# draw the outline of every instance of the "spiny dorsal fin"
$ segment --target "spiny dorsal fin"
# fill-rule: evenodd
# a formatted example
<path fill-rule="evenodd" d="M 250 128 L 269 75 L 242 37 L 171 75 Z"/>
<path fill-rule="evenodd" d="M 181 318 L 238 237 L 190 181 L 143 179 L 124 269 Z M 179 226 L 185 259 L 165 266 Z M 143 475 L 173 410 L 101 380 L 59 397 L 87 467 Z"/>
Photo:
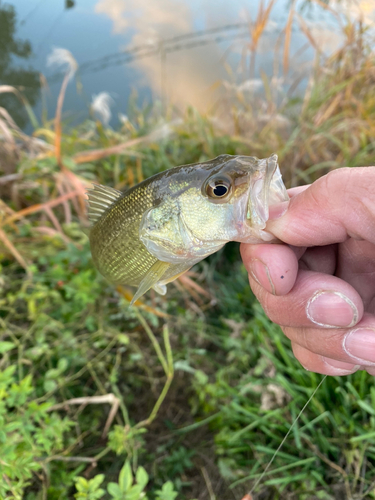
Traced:
<path fill-rule="evenodd" d="M 95 224 L 109 207 L 122 196 L 122 192 L 110 187 L 94 184 L 92 188 L 87 190 L 88 202 L 88 215 L 89 221 L 93 224 Z"/>

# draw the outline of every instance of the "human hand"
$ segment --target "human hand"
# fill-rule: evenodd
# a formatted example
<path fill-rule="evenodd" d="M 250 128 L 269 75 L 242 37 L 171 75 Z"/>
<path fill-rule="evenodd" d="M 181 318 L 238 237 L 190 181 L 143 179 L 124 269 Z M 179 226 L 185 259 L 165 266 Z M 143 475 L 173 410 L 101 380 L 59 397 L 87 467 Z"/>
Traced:
<path fill-rule="evenodd" d="M 244 264 L 249 273 L 250 286 L 271 320 L 280 325 L 292 344 L 293 352 L 302 365 L 308 370 L 329 375 L 346 375 L 363 368 L 375 376 L 375 167 L 345 168 L 334 171 L 316 181 L 312 185 L 289 190 L 290 200 L 286 213 L 278 218 L 274 218 L 284 207 L 276 207 L 266 228 L 285 244 L 241 245 L 241 253 Z"/>

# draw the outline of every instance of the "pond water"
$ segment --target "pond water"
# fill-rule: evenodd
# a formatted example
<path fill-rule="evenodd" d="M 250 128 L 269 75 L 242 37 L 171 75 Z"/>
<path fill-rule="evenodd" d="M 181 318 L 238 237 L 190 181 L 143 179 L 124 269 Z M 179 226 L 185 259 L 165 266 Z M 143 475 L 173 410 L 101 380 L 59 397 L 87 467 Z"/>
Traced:
<path fill-rule="evenodd" d="M 111 124 L 115 125 L 119 113 L 126 114 L 131 91 L 137 91 L 139 101 L 151 101 L 154 97 L 179 105 L 191 104 L 205 111 L 237 84 L 247 82 L 248 89 L 257 87 L 261 70 L 271 76 L 282 76 L 282 68 L 275 69 L 275 61 L 282 59 L 282 32 L 287 23 L 291 0 L 275 0 L 257 51 L 256 64 L 249 68 L 249 46 L 254 22 L 262 5 L 264 10 L 269 1 L 251 0 L 105 0 L 0 0 L 0 83 L 22 86 L 38 117 L 47 109 L 48 117 L 52 119 L 62 77 L 57 68 L 47 67 L 46 60 L 55 46 L 70 50 L 79 65 L 76 79 L 69 84 L 64 107 L 65 120 L 80 121 L 88 115 L 92 96 L 107 91 L 111 97 L 112 119 Z M 296 26 L 293 31 L 291 49 L 291 73 L 306 70 L 306 61 L 311 61 L 314 53 L 306 37 Z M 337 43 L 333 29 L 333 18 L 315 6 L 305 11 L 312 30 L 312 20 L 320 30 L 319 39 L 328 45 Z M 0 95 L 0 104 L 6 107 L 22 127 L 27 127 L 27 118 L 22 106 L 13 96 Z M 48 87 L 42 98 L 40 91 L 40 73 L 47 78 Z M 301 7 L 307 0 L 301 0 L 296 7 Z"/>

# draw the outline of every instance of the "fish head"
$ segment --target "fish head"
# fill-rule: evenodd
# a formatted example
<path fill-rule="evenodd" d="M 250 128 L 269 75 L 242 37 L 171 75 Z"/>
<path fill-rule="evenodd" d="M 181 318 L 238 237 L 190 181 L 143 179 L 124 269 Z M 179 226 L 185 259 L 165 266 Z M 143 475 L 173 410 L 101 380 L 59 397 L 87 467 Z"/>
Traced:
<path fill-rule="evenodd" d="M 219 203 L 226 205 L 224 209 L 227 214 L 227 222 L 231 221 L 232 228 L 234 232 L 231 239 L 235 241 L 251 243 L 258 243 L 275 239 L 272 235 L 265 230 L 266 224 L 269 218 L 270 207 L 281 202 L 289 200 L 277 161 L 279 157 L 275 154 L 265 159 L 259 159 L 255 157 L 239 156 L 234 157 L 223 165 L 221 172 L 209 178 L 205 185 L 206 194 L 209 201 L 215 203 L 211 191 L 207 186 L 220 182 L 220 176 L 225 176 L 230 183 L 229 193 L 220 199 Z"/>
<path fill-rule="evenodd" d="M 200 164 L 172 169 L 162 181 L 158 200 L 154 207 L 144 215 L 140 228 L 140 239 L 151 253 L 160 260 L 175 263 L 180 263 L 188 261 L 192 264 L 215 252 L 229 241 L 257 243 L 274 239 L 265 229 L 269 214 L 269 209 L 272 205 L 289 199 L 281 177 L 276 154 L 266 159 L 259 159 L 254 157 L 222 155 L 213 160 Z"/>

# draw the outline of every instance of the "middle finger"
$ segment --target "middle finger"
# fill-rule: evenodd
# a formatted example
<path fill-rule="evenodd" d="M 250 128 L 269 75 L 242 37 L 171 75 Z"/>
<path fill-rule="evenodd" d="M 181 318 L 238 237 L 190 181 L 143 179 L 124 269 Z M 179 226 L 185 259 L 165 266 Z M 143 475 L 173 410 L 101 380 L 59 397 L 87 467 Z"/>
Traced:
<path fill-rule="evenodd" d="M 293 288 L 288 294 L 280 296 L 273 295 L 259 285 L 250 274 L 249 279 L 251 287 L 270 320 L 282 326 L 298 328 L 304 327 L 349 328 L 355 325 L 363 317 L 363 303 L 359 294 L 353 287 L 341 279 L 334 276 L 312 271 L 300 270 Z"/>

